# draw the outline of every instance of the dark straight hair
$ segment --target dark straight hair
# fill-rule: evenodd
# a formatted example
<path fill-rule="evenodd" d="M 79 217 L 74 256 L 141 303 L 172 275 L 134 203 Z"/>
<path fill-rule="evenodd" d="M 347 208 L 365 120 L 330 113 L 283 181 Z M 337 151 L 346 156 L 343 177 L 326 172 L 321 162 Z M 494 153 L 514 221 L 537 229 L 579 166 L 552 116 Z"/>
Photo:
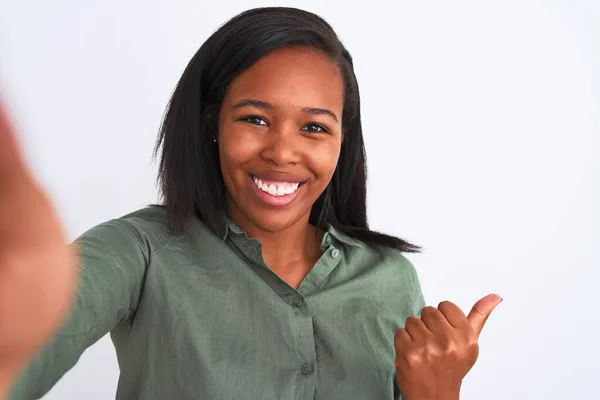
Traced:
<path fill-rule="evenodd" d="M 166 209 L 170 229 L 173 234 L 178 234 L 185 230 L 191 218 L 199 218 L 216 234 L 223 227 L 220 217 L 225 205 L 225 188 L 220 168 L 218 149 L 212 139 L 217 136 L 220 107 L 232 80 L 262 57 L 277 49 L 293 46 L 310 46 L 323 52 L 338 65 L 344 82 L 344 104 L 342 118 L 343 139 L 337 167 L 330 183 L 312 207 L 310 223 L 322 228 L 328 224 L 352 237 L 379 249 L 390 248 L 406 252 L 419 252 L 421 248 L 399 238 L 370 230 L 367 222 L 366 189 L 366 158 L 361 123 L 359 91 L 351 56 L 329 24 L 319 16 L 301 9 L 281 7 L 267 7 L 248 10 L 229 20 L 206 40 L 188 64 L 173 93 L 166 110 L 154 152 L 155 157 L 161 151 L 158 180 L 162 204 Z"/>

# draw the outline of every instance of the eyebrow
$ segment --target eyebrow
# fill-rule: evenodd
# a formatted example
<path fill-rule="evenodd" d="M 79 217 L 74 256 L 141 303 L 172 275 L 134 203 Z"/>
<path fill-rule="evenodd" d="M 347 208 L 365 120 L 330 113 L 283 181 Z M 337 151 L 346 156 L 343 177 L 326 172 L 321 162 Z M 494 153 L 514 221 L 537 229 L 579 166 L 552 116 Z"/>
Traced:
<path fill-rule="evenodd" d="M 233 109 L 238 109 L 243 107 L 250 106 L 255 107 L 261 109 L 272 109 L 275 107 L 271 104 L 263 101 L 251 99 L 244 99 L 233 105 Z M 303 107 L 301 110 L 302 112 L 313 115 L 326 115 L 339 122 L 338 118 L 335 113 L 328 109 L 319 108 L 311 107 Z"/>

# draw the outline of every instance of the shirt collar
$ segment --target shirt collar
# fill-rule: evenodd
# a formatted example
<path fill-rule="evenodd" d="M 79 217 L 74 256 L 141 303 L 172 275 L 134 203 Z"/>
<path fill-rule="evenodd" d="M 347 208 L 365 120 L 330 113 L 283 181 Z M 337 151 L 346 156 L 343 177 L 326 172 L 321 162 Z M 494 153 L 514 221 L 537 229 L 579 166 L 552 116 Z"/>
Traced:
<path fill-rule="evenodd" d="M 339 230 L 335 228 L 331 224 L 327 224 L 327 229 L 325 235 L 329 234 L 336 240 L 340 242 L 349 246 L 356 247 L 362 247 L 360 242 Z"/>
<path fill-rule="evenodd" d="M 338 229 L 334 228 L 332 224 L 328 224 L 323 238 L 324 242 L 328 234 L 335 240 L 349 246 L 356 247 L 362 247 L 361 243 L 355 239 L 349 236 Z M 220 235 L 222 241 L 226 241 L 227 238 L 230 234 L 243 235 L 248 238 L 247 234 L 243 230 L 241 227 L 234 222 L 223 212 L 221 218 L 223 222 L 223 226 L 222 231 Z"/>
<path fill-rule="evenodd" d="M 222 227 L 221 236 L 220 234 L 221 240 L 225 242 L 230 233 L 236 233 L 238 234 L 243 232 L 241 228 L 228 217 L 224 211 L 221 212 Z"/>

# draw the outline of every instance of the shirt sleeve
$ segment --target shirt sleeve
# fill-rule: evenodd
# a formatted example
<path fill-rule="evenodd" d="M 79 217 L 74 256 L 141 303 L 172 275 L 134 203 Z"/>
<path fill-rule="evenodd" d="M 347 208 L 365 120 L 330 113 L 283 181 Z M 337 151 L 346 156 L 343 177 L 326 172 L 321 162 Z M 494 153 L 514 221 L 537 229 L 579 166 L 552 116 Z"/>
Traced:
<path fill-rule="evenodd" d="M 413 301 L 412 305 L 413 309 L 413 315 L 417 315 L 420 319 L 422 310 L 426 305 L 425 298 L 423 293 L 421 284 L 417 274 L 413 267 L 414 272 L 413 297 L 412 295 Z"/>
<path fill-rule="evenodd" d="M 95 226 L 73 241 L 79 251 L 80 272 L 77 290 L 69 316 L 57 334 L 38 354 L 18 379 L 13 389 L 10 400 L 24 400 L 37 399 L 45 395 L 62 376 L 75 365 L 84 351 L 110 331 L 118 324 L 128 320 L 135 312 L 140 297 L 150 253 L 148 242 L 140 232 L 132 223 L 124 219 L 114 219 Z"/>

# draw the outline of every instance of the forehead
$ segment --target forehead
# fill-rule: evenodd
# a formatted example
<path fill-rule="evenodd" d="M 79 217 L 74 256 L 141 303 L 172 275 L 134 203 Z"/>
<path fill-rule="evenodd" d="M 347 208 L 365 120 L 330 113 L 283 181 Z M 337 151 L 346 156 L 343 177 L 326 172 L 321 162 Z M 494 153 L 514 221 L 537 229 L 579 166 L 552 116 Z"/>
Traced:
<path fill-rule="evenodd" d="M 320 107 L 335 108 L 339 111 L 343 108 L 343 83 L 339 67 L 325 54 L 315 49 L 304 47 L 294 47 L 277 50 L 260 59 L 248 69 L 234 79 L 230 85 L 225 101 L 229 103 L 233 103 L 244 98 L 254 99 L 268 102 L 276 106 Z"/>

